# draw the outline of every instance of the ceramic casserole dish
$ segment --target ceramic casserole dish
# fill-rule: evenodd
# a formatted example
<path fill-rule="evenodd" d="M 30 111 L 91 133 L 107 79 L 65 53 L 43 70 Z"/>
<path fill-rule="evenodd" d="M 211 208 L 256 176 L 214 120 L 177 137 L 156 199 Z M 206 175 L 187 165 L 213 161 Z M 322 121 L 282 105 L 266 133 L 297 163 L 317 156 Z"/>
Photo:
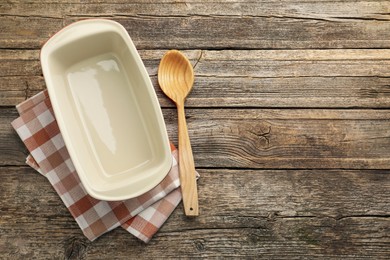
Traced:
<path fill-rule="evenodd" d="M 103 19 L 92 19 L 74 23 L 66 27 L 50 38 L 41 51 L 41 64 L 51 103 L 63 138 L 75 168 L 86 191 L 95 198 L 112 201 L 128 199 L 141 195 L 156 186 L 167 175 L 172 163 L 172 158 L 165 125 L 160 106 L 150 79 L 139 55 L 125 28 L 117 22 Z"/>

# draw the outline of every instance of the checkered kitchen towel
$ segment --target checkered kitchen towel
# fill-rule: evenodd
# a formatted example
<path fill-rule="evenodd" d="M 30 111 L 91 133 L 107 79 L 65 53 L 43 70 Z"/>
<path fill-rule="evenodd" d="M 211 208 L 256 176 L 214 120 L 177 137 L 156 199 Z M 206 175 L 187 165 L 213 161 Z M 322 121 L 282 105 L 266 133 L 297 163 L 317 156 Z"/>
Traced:
<path fill-rule="evenodd" d="M 160 184 L 148 192 L 136 198 L 123 201 L 113 202 L 101 201 L 89 196 L 82 185 L 67 151 L 59 129 L 55 119 L 47 91 L 43 91 L 17 106 L 20 117 L 13 121 L 12 125 L 31 153 L 25 161 L 48 179 L 88 239 L 93 240 L 116 227 L 121 226 L 143 241 L 148 242 L 168 218 L 181 200 L 181 193 L 179 187 L 179 180 L 177 160 L 177 150 L 171 145 L 173 160 L 172 169 Z"/>

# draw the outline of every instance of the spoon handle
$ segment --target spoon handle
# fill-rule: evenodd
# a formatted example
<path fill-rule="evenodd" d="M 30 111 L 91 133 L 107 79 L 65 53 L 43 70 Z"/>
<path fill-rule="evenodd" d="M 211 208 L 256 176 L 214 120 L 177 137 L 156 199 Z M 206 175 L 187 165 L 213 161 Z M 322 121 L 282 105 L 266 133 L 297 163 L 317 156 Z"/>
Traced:
<path fill-rule="evenodd" d="M 179 149 L 179 174 L 180 178 L 184 209 L 186 216 L 198 216 L 198 197 L 195 168 L 193 156 L 189 137 L 185 115 L 184 106 L 184 102 L 181 104 L 177 104 L 178 115 Z"/>

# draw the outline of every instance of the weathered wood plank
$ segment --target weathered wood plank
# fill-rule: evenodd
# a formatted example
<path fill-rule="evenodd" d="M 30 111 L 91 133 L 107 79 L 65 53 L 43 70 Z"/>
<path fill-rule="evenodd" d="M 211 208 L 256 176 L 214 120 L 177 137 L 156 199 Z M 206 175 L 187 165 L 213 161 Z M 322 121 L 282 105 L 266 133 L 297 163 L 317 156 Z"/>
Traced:
<path fill-rule="evenodd" d="M 251 77 L 318 77 L 325 76 L 329 77 L 344 76 L 390 76 L 389 70 L 390 62 L 390 50 L 333 50 L 297 51 L 295 50 L 287 51 L 214 51 L 204 52 L 196 67 L 198 74 L 205 76 L 211 76 L 215 75 L 222 76 Z"/>
<path fill-rule="evenodd" d="M 140 16 L 144 15 L 157 16 L 243 16 L 274 17 L 282 17 L 314 19 L 331 19 L 336 20 L 345 18 L 356 19 L 373 19 L 384 20 L 389 19 L 388 12 L 390 9 L 390 4 L 386 1 L 330 1 L 282 1 L 258 1 L 254 2 L 248 1 L 200 1 L 187 1 L 183 2 L 161 1 L 139 1 L 130 3 L 127 1 L 111 1 L 107 3 L 99 1 L 76 2 L 72 3 L 69 1 L 43 1 L 15 1 L 4 3 L 0 6 L 0 15 L 31 16 L 43 16 L 48 17 L 63 18 L 67 16 L 108 16 L 113 15 L 120 16 Z"/>
<path fill-rule="evenodd" d="M 0 109 L 0 144 L 1 142 L 0 151 L 0 166 L 9 165 L 25 165 L 25 157 L 27 156 L 28 152 L 24 145 L 14 130 L 11 125 L 11 121 L 15 119 L 19 116 L 15 109 Z M 1 167 L 0 170 L 1 173 Z"/>
<path fill-rule="evenodd" d="M 2 181 L 0 194 L 0 259 L 104 259 L 112 255 L 119 259 L 139 258 L 212 257 L 287 259 L 317 258 L 326 259 L 388 259 L 390 253 L 389 220 L 390 117 L 390 94 L 390 1 L 344 0 L 327 1 L 313 0 L 222 1 L 216 0 L 190 1 L 114 0 L 109 3 L 101 0 L 27 0 L 8 0 L 0 2 L 0 170 Z M 27 152 L 9 124 L 18 115 L 12 106 L 45 88 L 38 59 L 38 49 L 51 35 L 70 22 L 90 17 L 101 17 L 117 20 L 126 27 L 139 49 L 158 94 L 171 138 L 176 143 L 176 111 L 158 89 L 156 75 L 158 62 L 167 48 L 183 49 L 195 67 L 196 77 L 195 87 L 188 100 L 188 121 L 197 167 L 202 176 L 199 182 L 201 215 L 195 219 L 184 218 L 181 205 L 147 247 L 119 227 L 93 242 L 88 242 L 46 179 L 23 165 Z M 210 51 L 206 49 L 243 49 L 237 50 Z M 303 49 L 299 50 L 262 50 L 258 49 Z"/>
<path fill-rule="evenodd" d="M 28 82 L 32 80 L 34 78 L 32 77 L 0 77 L 0 105 L 3 106 L 14 106 L 19 103 L 25 100 L 29 97 L 28 94 Z"/>
<path fill-rule="evenodd" d="M 390 116 L 387 110 L 327 110 L 307 109 L 303 110 L 293 109 L 286 110 L 278 109 L 189 109 L 187 113 L 187 121 L 193 147 L 195 161 L 198 167 L 283 168 L 333 168 L 370 169 L 390 169 Z M 13 108 L 1 108 L 0 126 L 1 132 L 0 141 L 3 145 L 0 149 L 1 154 L 6 154 L 0 158 L 0 164 L 9 164 L 24 165 L 24 149 L 10 125 L 11 120 L 18 116 Z M 163 109 L 170 138 L 176 143 L 177 122 L 175 109 Z"/>
<path fill-rule="evenodd" d="M 202 212 L 199 217 L 191 221 L 187 220 L 182 211 L 178 210 L 164 228 L 165 231 L 186 230 L 182 223 L 187 222 L 194 228 L 224 228 L 228 223 L 231 228 L 248 227 L 256 227 L 256 223 L 279 218 L 306 217 L 331 218 L 337 220 L 355 217 L 378 217 L 390 215 L 390 207 L 388 203 L 390 196 L 390 174 L 385 170 L 285 170 L 242 170 L 208 169 L 198 168 L 201 177 L 198 182 L 201 208 Z M 0 193 L 4 207 L 0 208 L 2 215 L 10 215 L 15 214 L 24 215 L 33 212 L 43 218 L 49 218 L 55 214 L 59 214 L 63 218 L 72 218 L 46 179 L 34 170 L 27 167 L 2 167 L 2 176 L 3 188 Z M 223 196 L 217 195 L 223 191 L 227 191 Z M 15 200 L 26 205 L 15 204 Z"/>
<path fill-rule="evenodd" d="M 292 77 L 270 78 L 257 78 L 198 76 L 195 80 L 195 86 L 186 101 L 187 107 L 268 107 L 273 107 L 332 108 L 390 108 L 390 77 Z M 13 106 L 38 93 L 46 88 L 43 77 L 39 76 L 24 76 L 20 77 L 0 77 L 0 106 Z M 161 107 L 174 107 L 173 103 L 161 92 L 156 76 L 151 76 Z"/>
<path fill-rule="evenodd" d="M 191 107 L 228 107 L 239 106 L 262 107 L 353 107 L 390 108 L 390 50 L 383 50 L 346 50 L 258 51 L 184 51 L 195 67 L 196 79 L 194 88 L 187 101 L 187 105 Z M 0 105 L 15 105 L 45 88 L 38 59 L 39 52 L 34 50 L 0 50 L 1 61 L 0 68 Z M 171 107 L 172 103 L 162 94 L 158 86 L 156 74 L 159 61 L 166 50 L 142 50 L 140 54 L 152 79 L 162 107 Z"/>
<path fill-rule="evenodd" d="M 319 258 L 325 259 L 344 258 L 355 259 L 359 258 L 376 259 L 387 259 L 389 254 L 387 234 L 389 224 L 387 219 L 369 218 L 361 218 L 338 221 L 326 219 L 280 219 L 273 222 L 268 227 L 250 228 L 198 229 L 185 231 L 171 232 L 160 231 L 150 243 L 146 246 L 124 231 L 119 229 L 115 230 L 96 241 L 90 242 L 69 227 L 60 229 L 54 228 L 47 224 L 48 221 L 32 222 L 20 217 L 20 224 L 3 229 L 7 232 L 0 240 L 6 240 L 2 254 L 7 259 L 53 259 L 102 259 L 109 255 L 115 255 L 115 259 L 144 258 L 142 259 L 211 257 L 252 258 L 282 259 Z"/>
<path fill-rule="evenodd" d="M 374 13 L 368 15 L 352 13 L 356 16 L 333 16 L 334 12 L 327 16 L 320 16 L 321 5 L 314 7 L 309 15 L 295 14 L 287 10 L 282 14 L 269 13 L 256 16 L 243 14 L 233 15 L 220 15 L 216 14 L 190 15 L 192 14 L 169 16 L 174 5 L 170 5 L 164 15 L 156 15 L 152 9 L 150 14 L 133 15 L 104 13 L 98 17 L 113 19 L 123 24 L 130 34 L 137 47 L 143 49 L 168 49 L 173 48 L 188 49 L 200 48 L 207 49 L 240 48 L 249 49 L 291 49 L 322 48 L 390 48 L 390 28 L 388 15 L 389 5 L 385 3 L 378 6 Z M 87 17 L 82 15 L 78 16 L 70 10 L 75 17 L 57 18 L 53 17 L 8 15 L 6 10 L 0 18 L 0 30 L 4 36 L 0 38 L 0 47 L 5 48 L 38 48 L 53 34 L 65 25 Z M 290 8 L 294 10 L 300 10 L 296 7 Z M 251 6 L 245 9 L 253 10 Z M 60 6 L 56 10 L 61 11 Z M 254 10 L 262 8 L 259 6 Z M 332 9 L 328 7 L 323 10 Z M 348 7 L 344 7 L 346 12 Z"/>
<path fill-rule="evenodd" d="M 101 259 L 109 255 L 115 255 L 115 259 L 141 258 L 145 259 L 168 258 L 220 257 L 243 258 L 255 258 L 261 256 L 268 259 L 294 259 L 319 257 L 323 259 L 346 258 L 352 259 L 363 258 L 387 259 L 389 254 L 387 234 L 383 230 L 387 229 L 389 224 L 387 219 L 367 218 L 344 220 L 340 222 L 326 219 L 280 219 L 271 223 L 269 229 L 261 228 L 252 228 L 198 229 L 186 231 L 170 232 L 160 231 L 150 243 L 146 246 L 124 231 L 119 229 L 113 231 L 97 241 L 90 242 L 69 227 L 60 229 L 52 228 L 46 221 L 36 222 L 20 217 L 20 223 L 11 230 L 9 226 L 5 228 L 6 234 L 0 239 L 5 240 L 2 255 L 6 259 L 53 259 Z"/>
<path fill-rule="evenodd" d="M 83 257 L 95 259 L 115 252 L 116 257 L 129 259 L 134 256 L 157 257 L 233 256 L 237 257 L 262 255 L 271 258 L 314 257 L 364 257 L 385 258 L 389 253 L 388 242 L 389 220 L 386 216 L 390 214 L 388 189 L 390 175 L 383 171 L 332 171 L 314 170 L 302 171 L 292 170 L 274 171 L 200 170 L 202 176 L 199 182 L 199 191 L 202 214 L 196 219 L 188 219 L 183 216 L 182 208 L 177 209 L 172 216 L 150 243 L 146 251 L 144 245 L 126 232 L 118 228 L 93 242 L 87 241 L 46 179 L 26 166 L 19 168 L 3 168 L 2 175 L 3 187 L 0 191 L 0 198 L 3 202 L 0 208 L 0 246 L 3 257 L 24 258 L 44 258 Z M 226 190 L 225 195 L 220 197 L 221 190 Z"/>
<path fill-rule="evenodd" d="M 366 168 L 383 169 L 388 169 L 390 165 L 389 149 L 390 145 L 390 118 L 386 110 L 375 111 L 361 110 L 350 111 L 336 110 L 232 110 L 192 110 L 187 111 L 190 134 L 193 145 L 194 156 L 198 166 L 211 167 L 237 167 L 276 168 L 344 168 L 362 169 Z M 174 136 L 176 123 L 176 115 L 175 111 L 170 110 L 164 113 L 168 124 L 170 136 Z"/>
<path fill-rule="evenodd" d="M 0 42 L 0 48 L 40 48 L 47 39 L 57 31 L 63 27 L 63 23 L 62 19 L 46 18 L 13 17 L 11 16 L 2 16 L 0 19 L 0 29 L 1 33 Z"/>

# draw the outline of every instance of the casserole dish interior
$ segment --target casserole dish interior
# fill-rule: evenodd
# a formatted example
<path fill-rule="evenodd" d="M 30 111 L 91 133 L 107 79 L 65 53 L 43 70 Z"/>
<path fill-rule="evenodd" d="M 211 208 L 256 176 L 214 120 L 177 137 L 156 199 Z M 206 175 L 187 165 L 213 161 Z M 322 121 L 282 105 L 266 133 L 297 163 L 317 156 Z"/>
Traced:
<path fill-rule="evenodd" d="M 156 186 L 168 174 L 172 161 L 167 134 L 161 110 L 154 89 L 141 59 L 125 29 L 117 22 L 101 19 L 77 22 L 63 29 L 50 39 L 41 50 L 41 63 L 52 106 L 65 143 L 83 185 L 89 194 L 95 198 L 107 200 L 122 200 L 138 196 Z"/>

